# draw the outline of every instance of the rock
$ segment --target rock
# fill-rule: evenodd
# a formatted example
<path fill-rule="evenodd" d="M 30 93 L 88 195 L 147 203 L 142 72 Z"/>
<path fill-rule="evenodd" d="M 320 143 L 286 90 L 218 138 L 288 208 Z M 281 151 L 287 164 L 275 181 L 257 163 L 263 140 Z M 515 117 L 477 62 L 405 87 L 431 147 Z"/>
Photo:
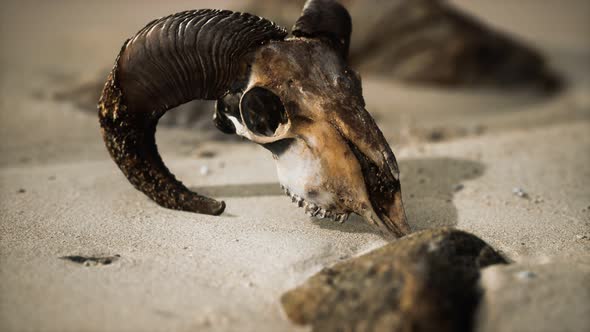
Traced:
<path fill-rule="evenodd" d="M 210 170 L 208 166 L 204 165 L 203 164 L 200 168 L 200 173 L 202 176 L 206 176 L 210 174 Z"/>
<path fill-rule="evenodd" d="M 353 23 L 350 57 L 351 64 L 363 74 L 368 73 L 391 77 L 403 81 L 422 84 L 465 87 L 490 86 L 502 89 L 525 87 L 548 93 L 557 91 L 561 86 L 561 79 L 549 68 L 543 55 L 529 45 L 472 17 L 446 1 L 434 0 L 341 0 L 351 15 Z M 290 28 L 299 16 L 304 0 L 286 0 L 263 2 L 253 1 L 242 10 L 264 16 Z"/>
<path fill-rule="evenodd" d="M 515 195 L 522 198 L 527 198 L 529 197 L 527 192 L 523 189 L 518 187 L 514 187 L 512 191 L 514 195 Z"/>
<path fill-rule="evenodd" d="M 339 263 L 316 274 L 299 287 L 284 294 L 281 299 L 284 310 L 291 321 L 301 325 L 312 325 L 314 331 L 469 331 L 473 325 L 473 318 L 481 293 L 477 285 L 481 268 L 494 264 L 507 263 L 496 251 L 474 235 L 448 228 L 420 231 L 362 256 Z"/>
<path fill-rule="evenodd" d="M 453 190 L 454 192 L 458 192 L 462 190 L 463 188 L 464 190 L 464 185 L 462 184 L 455 184 L 457 185 L 453 186 Z"/>
<path fill-rule="evenodd" d="M 516 273 L 517 280 L 518 279 L 524 281 L 532 279 L 536 277 L 536 274 L 530 271 L 520 271 Z"/>

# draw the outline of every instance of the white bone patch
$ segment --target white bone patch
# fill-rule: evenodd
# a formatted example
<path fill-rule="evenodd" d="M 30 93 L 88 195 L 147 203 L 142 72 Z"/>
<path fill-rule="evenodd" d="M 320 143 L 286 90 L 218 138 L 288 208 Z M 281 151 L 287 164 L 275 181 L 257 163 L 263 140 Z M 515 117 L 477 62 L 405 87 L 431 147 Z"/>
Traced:
<path fill-rule="evenodd" d="M 275 159 L 279 181 L 284 186 L 292 193 L 310 202 L 326 207 L 331 205 L 334 201 L 332 193 L 323 190 L 322 181 L 325 175 L 321 166 L 320 159 L 313 154 L 307 145 L 303 141 L 296 139 L 288 149 Z M 309 191 L 314 191 L 313 195 L 309 195 Z"/>
<path fill-rule="evenodd" d="M 252 140 L 252 137 L 249 131 L 246 126 L 245 126 L 233 116 L 227 115 L 227 117 L 233 124 L 236 130 L 236 134 L 245 138 Z"/>

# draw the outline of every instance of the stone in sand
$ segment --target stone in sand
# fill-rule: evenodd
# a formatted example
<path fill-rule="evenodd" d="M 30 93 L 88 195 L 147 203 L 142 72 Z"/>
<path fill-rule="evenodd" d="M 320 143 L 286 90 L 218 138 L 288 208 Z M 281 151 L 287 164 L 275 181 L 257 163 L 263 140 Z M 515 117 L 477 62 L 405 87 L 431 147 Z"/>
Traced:
<path fill-rule="evenodd" d="M 518 87 L 530 88 L 542 92 L 550 93 L 558 91 L 562 84 L 561 79 L 548 65 L 544 56 L 536 49 L 522 40 L 489 25 L 446 1 L 434 0 L 341 0 L 351 14 L 353 25 L 350 59 L 351 65 L 363 74 L 371 73 L 394 78 L 403 81 L 421 84 L 464 87 L 486 86 L 504 89 Z M 244 9 L 277 21 L 285 26 L 291 26 L 305 0 L 283 0 L 268 2 L 253 1 Z"/>
<path fill-rule="evenodd" d="M 477 285 L 481 268 L 494 264 L 507 263 L 501 256 L 482 240 L 471 234 L 446 228 L 414 233 L 360 257 L 324 269 L 299 287 L 284 294 L 281 301 L 287 316 L 294 322 L 301 325 L 311 324 L 314 331 L 471 331 L 473 317 L 480 298 L 480 291 Z"/>

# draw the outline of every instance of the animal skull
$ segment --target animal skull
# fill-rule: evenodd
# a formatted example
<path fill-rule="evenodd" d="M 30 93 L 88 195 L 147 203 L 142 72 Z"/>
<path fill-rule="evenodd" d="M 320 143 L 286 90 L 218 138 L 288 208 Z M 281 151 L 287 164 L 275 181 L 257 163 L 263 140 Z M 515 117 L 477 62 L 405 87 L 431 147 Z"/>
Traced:
<path fill-rule="evenodd" d="M 405 219 L 399 191 L 399 172 L 393 155 L 381 133 L 364 107 L 359 78 L 334 51 L 323 43 L 315 40 L 293 38 L 289 43 L 271 42 L 256 53 L 249 78 L 243 92 L 235 92 L 218 101 L 216 121 L 223 128 L 233 127 L 235 133 L 263 146 L 273 153 L 280 183 L 294 202 L 312 216 L 344 221 L 352 211 L 398 236 L 405 233 L 407 229 L 399 229 L 391 220 Z M 381 181 L 383 187 L 373 191 L 367 189 L 370 181 Z M 380 206 L 382 198 L 370 195 L 386 195 L 386 206 Z"/>
<path fill-rule="evenodd" d="M 194 97 L 218 99 L 213 121 L 222 132 L 239 135 L 273 152 L 281 185 L 294 202 L 312 216 L 344 222 L 350 213 L 357 213 L 389 234 L 401 236 L 410 231 L 405 218 L 396 160 L 381 132 L 365 108 L 359 77 L 346 63 L 350 33 L 350 18 L 345 9 L 333 0 L 309 1 L 293 30 L 294 37 L 284 39 L 285 32 L 268 21 L 245 14 L 213 11 L 197 11 L 180 13 L 151 23 L 125 44 L 103 93 L 99 107 L 99 114 L 107 148 L 117 163 L 133 184 L 161 205 L 171 208 L 211 214 L 221 214 L 225 204 L 190 192 L 168 172 L 157 153 L 153 139 L 157 119 L 168 109 Z M 221 28 L 241 35 L 242 40 L 224 40 L 215 35 Z M 201 54 L 207 51 L 218 54 L 207 62 Z M 150 69 L 149 65 L 157 62 L 163 54 L 167 55 L 160 66 Z M 212 33 L 207 33 L 207 24 L 217 19 L 216 29 L 211 26 Z M 198 30 L 189 42 L 185 41 L 190 29 Z M 195 56 L 185 55 L 195 48 L 199 53 Z M 257 47 L 243 46 L 244 40 Z M 201 70 L 198 75 L 191 71 L 196 68 Z M 240 62 L 233 59 L 240 52 Z M 147 78 L 161 78 L 159 82 Z M 227 26 L 219 27 L 224 21 Z"/>

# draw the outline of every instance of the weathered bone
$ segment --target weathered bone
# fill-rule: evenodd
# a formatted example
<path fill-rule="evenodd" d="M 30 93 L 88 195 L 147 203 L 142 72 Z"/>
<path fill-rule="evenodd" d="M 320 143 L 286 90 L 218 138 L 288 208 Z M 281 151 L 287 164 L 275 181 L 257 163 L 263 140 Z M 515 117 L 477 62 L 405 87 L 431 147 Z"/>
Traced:
<path fill-rule="evenodd" d="M 389 234 L 400 236 L 409 232 L 401 199 L 398 167 L 392 152 L 375 122 L 365 109 L 358 75 L 349 67 L 337 48 L 321 39 L 302 37 L 280 42 L 271 42 L 255 51 L 247 86 L 243 87 L 243 92 L 239 106 L 230 106 L 227 99 L 220 103 L 217 111 L 221 117 L 228 118 L 236 129 L 237 134 L 263 146 L 272 152 L 277 166 L 279 180 L 287 195 L 310 216 L 324 218 L 329 217 L 343 223 L 351 213 L 359 214 Z M 271 126 L 275 130 L 261 135 L 259 127 L 267 128 L 269 124 L 244 121 L 250 116 L 252 103 L 243 100 L 255 98 L 258 92 L 277 96 L 268 99 L 274 101 L 260 107 L 271 107 L 278 112 L 284 112 L 284 118 L 286 122 Z M 240 108 L 240 113 L 225 111 Z M 266 114 L 267 109 L 259 109 L 259 113 Z M 284 107 L 273 105 L 278 100 Z M 256 121 L 267 121 L 261 118 Z"/>
<path fill-rule="evenodd" d="M 275 158 L 279 179 L 287 195 L 310 216 L 344 222 L 352 212 L 358 214 L 390 235 L 401 236 L 409 232 L 402 201 L 398 167 L 394 155 L 378 127 L 364 107 L 360 78 L 346 63 L 350 31 L 350 20 L 345 9 L 332 0 L 310 0 L 293 32 L 296 37 L 283 41 L 284 31 L 270 22 L 250 15 L 220 11 L 195 11 L 179 13 L 150 23 L 123 47 L 100 101 L 99 115 L 107 148 L 123 172 L 134 185 L 163 207 L 219 215 L 223 210 L 224 204 L 188 191 L 165 167 L 157 152 L 154 135 L 157 119 L 168 109 L 193 98 L 218 99 L 214 122 L 222 132 L 237 134 L 270 150 Z"/>

